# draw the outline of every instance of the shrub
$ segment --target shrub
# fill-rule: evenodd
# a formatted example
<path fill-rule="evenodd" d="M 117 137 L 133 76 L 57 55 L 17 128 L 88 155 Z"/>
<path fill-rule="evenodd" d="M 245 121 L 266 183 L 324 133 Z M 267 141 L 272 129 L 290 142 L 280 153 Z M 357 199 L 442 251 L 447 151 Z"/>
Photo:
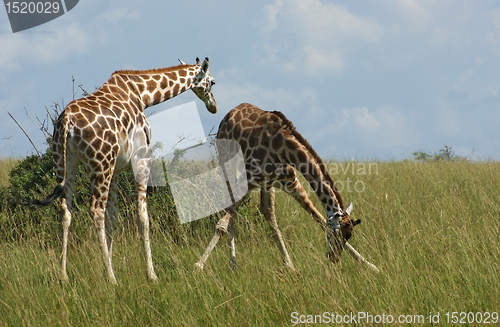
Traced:
<path fill-rule="evenodd" d="M 455 155 L 455 151 L 452 151 L 452 147 L 444 144 L 444 149 L 441 149 L 437 152 L 432 153 L 421 151 L 423 150 L 417 151 L 412 153 L 413 156 L 413 160 L 422 161 L 467 161 L 469 160 L 465 157 Z"/>

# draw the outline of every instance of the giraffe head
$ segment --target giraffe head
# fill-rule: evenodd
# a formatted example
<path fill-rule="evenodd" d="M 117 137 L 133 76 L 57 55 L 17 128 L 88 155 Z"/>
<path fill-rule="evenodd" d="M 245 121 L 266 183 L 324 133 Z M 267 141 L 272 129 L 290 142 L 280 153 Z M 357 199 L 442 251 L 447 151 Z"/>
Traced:
<path fill-rule="evenodd" d="M 193 80 L 192 85 L 192 89 L 194 93 L 198 96 L 198 98 L 204 102 L 208 111 L 214 114 L 217 112 L 217 105 L 211 90 L 212 86 L 215 85 L 215 79 L 210 75 L 209 60 L 210 59 L 206 58 L 201 65 L 201 68 L 198 74 Z M 196 58 L 196 65 L 199 66 L 200 64 L 199 58 Z"/>
<path fill-rule="evenodd" d="M 355 226 L 361 223 L 360 219 L 355 220 L 351 220 L 350 215 L 352 211 L 353 206 L 351 201 L 345 210 L 339 210 L 332 216 L 327 219 L 327 223 L 328 229 L 326 234 L 328 246 L 327 256 L 332 263 L 337 263 L 339 260 L 344 246 L 351 236 L 353 230 Z"/>

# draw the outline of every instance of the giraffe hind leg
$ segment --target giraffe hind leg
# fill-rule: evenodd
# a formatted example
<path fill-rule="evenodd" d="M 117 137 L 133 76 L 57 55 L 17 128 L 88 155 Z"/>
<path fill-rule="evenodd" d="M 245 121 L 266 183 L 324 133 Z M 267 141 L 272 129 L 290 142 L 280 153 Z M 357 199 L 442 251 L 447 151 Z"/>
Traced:
<path fill-rule="evenodd" d="M 157 282 L 158 278 L 154 270 L 150 241 L 150 225 L 147 207 L 146 195 L 148 179 L 149 179 L 149 167 L 151 166 L 149 158 L 144 158 L 137 161 L 136 182 L 136 186 L 138 206 L 138 227 L 143 239 L 143 243 L 146 260 L 147 273 L 149 280 Z"/>
<path fill-rule="evenodd" d="M 282 234 L 277 223 L 275 213 L 275 191 L 274 187 L 268 189 L 262 188 L 261 191 L 261 209 L 272 230 L 274 239 L 278 248 L 281 252 L 282 258 L 285 264 L 290 270 L 295 271 L 295 268 L 287 250 L 283 239 Z"/>
<path fill-rule="evenodd" d="M 71 223 L 71 213 L 69 209 L 68 201 L 63 197 L 61 204 L 61 212 L 60 216 L 62 227 L 62 246 L 60 263 L 61 269 L 61 280 L 65 282 L 69 280 L 67 273 L 67 251 L 68 241 L 69 227 Z"/>
<path fill-rule="evenodd" d="M 230 237 L 230 245 L 231 251 L 230 255 L 235 263 L 235 254 L 232 249 L 234 249 L 234 221 L 231 224 L 231 220 L 234 220 L 233 216 L 236 212 L 236 207 L 231 207 L 226 213 L 218 222 L 216 225 L 213 237 L 206 249 L 204 253 L 200 258 L 198 262 L 196 262 L 194 266 L 201 270 L 204 268 L 204 265 L 209 256 L 217 244 L 221 236 L 228 232 L 232 233 L 233 237 Z M 231 243 L 232 242 L 233 246 L 231 249 Z"/>
<path fill-rule="evenodd" d="M 72 216 L 71 212 L 72 204 L 72 198 L 75 178 L 79 163 L 79 162 L 75 157 L 68 156 L 66 166 L 66 177 L 63 189 L 63 193 L 60 208 L 60 218 L 62 229 L 62 245 L 60 262 L 61 270 L 61 280 L 65 282 L 69 280 L 67 273 L 67 252 L 69 232 L 69 228 L 71 224 L 71 220 Z"/>
<path fill-rule="evenodd" d="M 110 172 L 104 175 L 102 184 L 97 183 L 98 178 L 94 173 L 89 176 L 92 183 L 92 199 L 90 207 L 90 213 L 94 220 L 97 232 L 97 236 L 101 251 L 104 264 L 105 272 L 107 279 L 113 284 L 117 284 L 112 265 L 112 259 L 110 256 L 107 240 L 105 221 L 105 207 L 106 209 L 110 180 Z"/>

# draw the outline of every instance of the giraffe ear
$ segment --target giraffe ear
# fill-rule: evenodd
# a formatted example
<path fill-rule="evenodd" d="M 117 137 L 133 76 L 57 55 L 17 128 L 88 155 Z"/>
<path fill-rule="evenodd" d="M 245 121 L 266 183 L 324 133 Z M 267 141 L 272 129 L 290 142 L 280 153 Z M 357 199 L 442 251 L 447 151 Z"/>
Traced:
<path fill-rule="evenodd" d="M 180 59 L 177 60 L 183 65 L 185 65 L 185 62 L 184 62 Z"/>
<path fill-rule="evenodd" d="M 350 202 L 345 211 L 346 211 L 347 214 L 350 215 L 353 209 L 353 205 L 352 202 Z"/>
<path fill-rule="evenodd" d="M 202 68 L 202 72 L 207 73 L 209 69 L 209 62 L 208 58 L 205 58 L 204 62 L 203 60 Z"/>

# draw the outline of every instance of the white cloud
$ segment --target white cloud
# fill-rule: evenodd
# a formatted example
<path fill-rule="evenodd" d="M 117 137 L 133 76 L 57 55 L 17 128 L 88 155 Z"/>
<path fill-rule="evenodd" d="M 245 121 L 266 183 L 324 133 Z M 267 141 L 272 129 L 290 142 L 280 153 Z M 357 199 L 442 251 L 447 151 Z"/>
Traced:
<path fill-rule="evenodd" d="M 82 29 L 78 23 L 74 23 L 65 29 L 61 29 L 56 32 L 38 33 L 34 33 L 30 34 L 26 33 L 4 34 L 0 36 L 0 47 L 2 50 L 0 53 L 0 71 L 7 73 L 19 70 L 23 65 L 50 64 L 56 63 L 73 55 L 86 53 L 89 51 L 90 39 L 89 35 Z"/>
<path fill-rule="evenodd" d="M 318 48 L 311 45 L 308 45 L 303 47 L 304 55 L 303 63 L 308 75 L 314 76 L 326 71 L 341 71 L 344 63 L 344 59 L 340 53 L 336 51 L 323 50 Z"/>
<path fill-rule="evenodd" d="M 345 56 L 351 49 L 359 47 L 366 43 L 376 43 L 380 41 L 383 35 L 383 29 L 376 23 L 365 18 L 355 16 L 342 6 L 323 2 L 319 0 L 297 0 L 287 1 L 277 0 L 273 3 L 264 7 L 265 22 L 261 30 L 262 39 L 256 46 L 265 58 L 273 63 L 278 63 L 288 71 L 293 72 L 299 71 L 315 77 L 326 73 L 342 71 L 344 64 Z"/>
<path fill-rule="evenodd" d="M 401 110 L 391 106 L 386 106 L 372 110 L 367 107 L 363 107 L 345 108 L 341 110 L 334 110 L 325 115 L 323 109 L 323 123 L 316 123 L 316 129 L 307 131 L 307 135 L 312 135 L 309 138 L 312 144 L 318 145 L 318 151 L 322 151 L 321 146 L 325 146 L 325 140 L 336 138 L 340 144 L 330 148 L 333 150 L 340 153 L 348 150 L 352 153 L 362 153 L 375 155 L 375 153 L 391 153 L 397 149 L 410 148 L 418 147 L 419 136 L 413 121 L 408 119 L 408 115 Z"/>
<path fill-rule="evenodd" d="M 260 107 L 264 110 L 284 110 L 284 108 L 293 108 L 310 96 L 307 90 L 298 92 L 278 86 L 268 86 L 263 83 L 249 82 L 240 82 L 241 76 L 245 74 L 245 69 L 233 68 L 221 71 L 217 75 L 217 84 L 214 90 L 217 101 L 221 108 L 228 111 L 241 103 L 246 102 L 253 104 Z M 226 106 L 230 106 L 230 108 L 223 108 Z"/>
<path fill-rule="evenodd" d="M 489 18 L 491 19 L 492 23 L 485 36 L 485 40 L 491 44 L 491 45 L 496 46 L 498 45 L 498 41 L 500 37 L 500 8 L 498 9 L 490 10 L 488 14 Z"/>
<path fill-rule="evenodd" d="M 352 118 L 355 125 L 359 128 L 366 131 L 375 130 L 380 127 L 380 123 L 375 116 L 375 114 L 370 112 L 367 107 L 360 107 L 356 108 L 348 109 L 346 108 L 341 111 L 348 122 Z"/>
<path fill-rule="evenodd" d="M 432 4 L 432 1 L 423 2 L 415 0 L 396 0 L 392 1 L 400 10 L 401 12 L 405 14 L 405 18 L 410 20 L 412 24 L 416 24 L 424 26 L 432 16 L 428 9 L 424 6 Z"/>
<path fill-rule="evenodd" d="M 100 16 L 100 18 L 106 20 L 106 21 L 111 23 L 116 24 L 123 20 L 129 20 L 138 18 L 140 15 L 138 11 L 133 9 L 128 8 L 125 6 L 117 6 L 119 7 L 106 13 Z"/>

